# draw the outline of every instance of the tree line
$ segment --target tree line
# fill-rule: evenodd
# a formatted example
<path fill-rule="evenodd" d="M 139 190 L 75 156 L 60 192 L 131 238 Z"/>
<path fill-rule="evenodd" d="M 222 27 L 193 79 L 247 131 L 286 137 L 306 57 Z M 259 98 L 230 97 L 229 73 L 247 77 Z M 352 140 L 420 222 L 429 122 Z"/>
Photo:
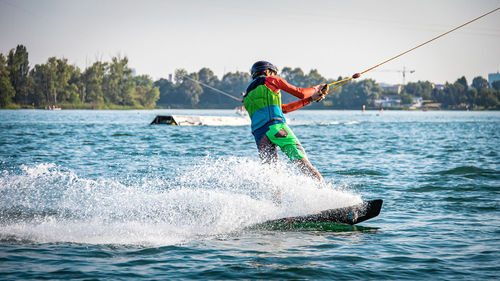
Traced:
<path fill-rule="evenodd" d="M 421 97 L 425 100 L 441 103 L 441 107 L 447 109 L 460 109 L 464 108 L 471 109 L 500 109 L 500 81 L 495 81 L 490 85 L 486 79 L 480 76 L 473 78 L 471 86 L 469 85 L 465 77 L 458 78 L 454 83 L 446 83 L 442 89 L 435 88 L 433 84 L 427 81 L 411 82 L 406 85 L 403 89 L 402 96 L 412 96 Z"/>
<path fill-rule="evenodd" d="M 6 57 L 0 53 L 0 108 L 42 108 L 50 106 L 61 106 L 65 108 L 83 108 L 96 109 L 119 108 L 154 108 L 159 97 L 159 90 L 148 75 L 132 76 L 132 69 L 128 67 L 128 58 L 113 57 L 110 62 L 97 61 L 83 71 L 77 67 L 68 63 L 66 58 L 61 59 L 54 57 L 49 58 L 46 63 L 36 65 L 31 69 L 29 65 L 27 47 L 20 45 L 10 51 Z"/>
<path fill-rule="evenodd" d="M 30 69 L 26 47 L 19 45 L 5 56 L 0 53 L 0 108 L 42 108 L 55 105 L 65 108 L 83 108 L 96 109 L 119 108 L 234 108 L 242 104 L 209 88 L 215 88 L 238 97 L 245 91 L 251 80 L 250 73 L 244 72 L 225 73 L 220 80 L 210 68 L 203 68 L 196 72 L 190 73 L 183 69 L 176 70 L 173 79 L 162 78 L 154 82 L 148 75 L 135 75 L 129 66 L 127 57 L 113 57 L 110 62 L 97 61 L 82 71 L 77 67 L 68 63 L 67 59 L 49 58 L 46 63 L 36 65 Z M 377 100 L 384 96 L 397 97 L 403 106 L 412 104 L 414 98 L 420 97 L 427 102 L 439 103 L 443 109 L 500 109 L 500 81 L 496 81 L 491 85 L 481 76 L 474 78 L 470 87 L 464 76 L 453 83 L 447 83 L 441 88 L 428 81 L 408 82 L 399 92 L 381 87 L 375 80 L 367 79 L 352 81 L 337 89 L 322 102 L 313 104 L 309 108 L 358 109 L 364 105 L 368 108 L 375 108 Z M 279 74 L 292 84 L 301 87 L 308 87 L 323 83 L 331 83 L 344 78 L 327 79 L 314 69 L 306 73 L 300 68 L 284 67 Z M 282 95 L 283 103 L 294 101 L 295 97 L 288 95 Z M 196 80 L 211 87 L 203 86 L 192 80 Z"/>

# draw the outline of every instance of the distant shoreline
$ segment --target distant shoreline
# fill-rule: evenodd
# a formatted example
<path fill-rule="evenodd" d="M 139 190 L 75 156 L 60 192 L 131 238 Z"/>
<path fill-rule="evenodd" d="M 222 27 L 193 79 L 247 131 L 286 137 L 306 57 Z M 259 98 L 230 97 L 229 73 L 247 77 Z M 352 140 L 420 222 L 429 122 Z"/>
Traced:
<path fill-rule="evenodd" d="M 128 67 L 128 57 L 112 57 L 110 61 L 97 61 L 84 69 L 80 69 L 71 64 L 64 58 L 49 57 L 47 62 L 30 67 L 27 48 L 20 44 L 5 56 L 0 53 L 0 95 L 0 107 L 8 109 L 27 108 L 47 108 L 55 106 L 62 109 L 129 110 L 164 108 L 196 108 L 203 109 L 234 108 L 242 105 L 240 101 L 251 81 L 250 72 L 226 72 L 222 78 L 217 77 L 208 67 L 203 67 L 199 71 L 190 73 L 184 69 L 177 69 L 168 78 L 160 78 L 155 81 L 148 75 L 135 75 L 133 68 Z M 322 102 L 309 105 L 307 109 L 341 110 L 347 108 L 357 110 L 366 104 L 366 109 L 377 110 L 382 106 L 387 110 L 418 110 L 423 107 L 429 110 L 500 110 L 500 80 L 491 81 L 479 76 L 475 77 L 470 84 L 463 75 L 452 83 L 447 82 L 443 85 L 427 81 L 410 82 L 394 85 L 381 83 L 369 78 L 353 81 L 336 90 L 335 94 L 330 95 Z M 311 69 L 308 74 L 298 67 L 282 67 L 280 77 L 299 87 L 308 87 L 325 83 L 334 84 L 343 80 L 340 76 L 336 79 L 323 77 L 316 69 Z M 293 96 L 283 95 L 282 104 L 294 101 Z"/>

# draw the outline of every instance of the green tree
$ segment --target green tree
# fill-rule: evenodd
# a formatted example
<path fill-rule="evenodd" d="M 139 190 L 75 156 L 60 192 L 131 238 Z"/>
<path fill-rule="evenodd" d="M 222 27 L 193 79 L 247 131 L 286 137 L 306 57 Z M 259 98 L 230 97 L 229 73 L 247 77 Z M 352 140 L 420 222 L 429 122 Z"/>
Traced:
<path fill-rule="evenodd" d="M 337 108 L 358 109 L 362 107 L 362 105 L 370 106 L 374 106 L 374 101 L 379 97 L 382 92 L 382 88 L 372 79 L 366 79 L 358 82 L 353 81 L 348 83 L 344 85 L 342 91 L 334 95 L 333 102 L 333 106 Z"/>
<path fill-rule="evenodd" d="M 56 86 L 55 84 L 58 99 L 57 102 L 63 102 L 74 103 L 79 100 L 79 90 L 76 82 L 73 78 L 78 75 L 79 69 L 75 66 L 67 64 L 67 59 L 57 59 L 56 62 Z"/>
<path fill-rule="evenodd" d="M 83 82 L 83 75 L 78 67 L 74 66 L 71 66 L 70 71 L 71 69 L 71 74 L 70 78 L 68 82 L 70 86 L 72 89 L 69 90 L 71 94 L 69 99 L 68 101 L 73 104 L 79 104 L 83 98 L 82 95 L 84 95 L 85 90 L 85 86 Z"/>
<path fill-rule="evenodd" d="M 240 97 L 242 93 L 245 93 L 248 86 L 251 81 L 251 75 L 247 72 L 240 72 L 238 71 L 234 73 L 228 73 L 224 75 L 221 81 L 221 86 L 222 90 L 236 97 Z M 227 98 L 226 104 L 233 107 L 236 106 L 240 106 L 241 104 L 240 102 L 232 99 Z"/>
<path fill-rule="evenodd" d="M 417 82 L 410 82 L 405 85 L 403 89 L 403 92 L 413 96 L 421 97 L 424 99 L 428 100 L 432 99 L 433 86 L 431 82 L 427 81 L 419 81 Z"/>
<path fill-rule="evenodd" d="M 467 103 L 470 99 L 470 94 L 468 94 L 468 87 L 467 82 L 465 77 L 462 77 L 452 84 L 446 82 L 444 89 L 438 93 L 435 97 L 437 101 L 442 103 L 444 107 L 453 107 L 460 106 Z"/>
<path fill-rule="evenodd" d="M 326 82 L 326 78 L 325 78 L 315 69 L 311 69 L 309 73 L 304 77 L 304 82 L 302 83 L 306 86 L 304 87 L 309 87 L 317 85 Z"/>
<path fill-rule="evenodd" d="M 455 102 L 451 105 L 458 105 L 456 106 L 463 104 L 467 102 L 467 98 L 468 86 L 466 78 L 464 76 L 460 78 L 454 83 L 454 84 L 456 88 L 455 97 Z"/>
<path fill-rule="evenodd" d="M 304 73 L 301 68 L 297 68 L 293 69 L 289 67 L 284 67 L 281 72 L 281 77 L 282 77 L 287 81 L 293 85 L 300 87 L 309 87 L 305 85 L 306 81 Z"/>
<path fill-rule="evenodd" d="M 11 83 L 9 71 L 7 67 L 7 63 L 5 57 L 0 52 L 0 108 L 2 108 L 10 104 L 15 95 L 15 91 L 14 88 Z"/>
<path fill-rule="evenodd" d="M 18 45 L 15 50 L 13 48 L 9 53 L 7 59 L 7 64 L 10 76 L 11 83 L 15 91 L 15 95 L 14 99 L 16 103 L 25 105 L 29 103 L 28 98 L 28 90 L 30 86 L 28 78 L 29 70 L 29 66 L 28 53 L 26 47 L 22 45 Z"/>
<path fill-rule="evenodd" d="M 131 75 L 132 71 L 128 66 L 128 58 L 113 57 L 111 63 L 109 64 L 107 73 L 104 76 L 102 89 L 103 89 L 104 98 L 105 102 L 113 104 L 132 106 L 134 105 L 134 99 L 133 99 L 135 88 L 135 84 L 133 80 Z"/>
<path fill-rule="evenodd" d="M 489 84 L 487 80 L 480 76 L 476 77 L 475 77 L 472 82 L 472 87 L 479 91 L 483 90 L 481 89 L 489 88 Z"/>
<path fill-rule="evenodd" d="M 483 88 L 483 89 L 479 91 L 479 105 L 483 106 L 486 108 L 494 109 L 499 107 L 500 105 L 499 97 L 497 96 L 497 92 L 492 89 L 488 88 Z"/>
<path fill-rule="evenodd" d="M 149 108 L 154 108 L 155 104 L 159 97 L 159 91 L 158 87 L 154 86 L 151 78 L 147 75 L 136 76 L 134 79 L 136 85 L 135 92 L 135 99 L 138 103 L 144 107 Z"/>
<path fill-rule="evenodd" d="M 223 105 L 226 101 L 227 98 L 223 96 L 219 93 L 207 87 L 203 86 L 202 87 L 203 92 L 200 97 L 200 104 L 211 105 Z M 213 88 L 220 89 L 221 83 L 217 76 L 213 72 L 213 71 L 208 68 L 202 68 L 198 73 L 199 81 Z"/>
<path fill-rule="evenodd" d="M 458 104 L 458 99 L 460 88 L 460 84 L 455 83 L 451 84 L 450 83 L 446 83 L 444 89 L 440 92 L 440 96 L 438 97 L 438 101 L 442 103 L 445 107 L 453 106 Z"/>
<path fill-rule="evenodd" d="M 492 88 L 496 90 L 496 91 L 500 91 L 500 80 L 498 80 L 493 82 L 492 83 Z"/>
<path fill-rule="evenodd" d="M 159 90 L 159 99 L 157 102 L 159 105 L 168 106 L 175 103 L 176 96 L 174 96 L 175 87 L 174 83 L 173 83 L 166 79 L 160 78 L 162 79 L 157 80 L 154 84 Z"/>
<path fill-rule="evenodd" d="M 81 95 L 82 103 L 90 103 L 95 105 L 99 105 L 104 103 L 104 96 L 102 86 L 104 79 L 104 75 L 108 64 L 98 61 L 91 66 L 86 69 L 82 76 L 84 92 L 84 95 Z"/>
<path fill-rule="evenodd" d="M 216 86 L 216 85 L 219 81 L 217 77 L 213 72 L 213 71 L 208 68 L 203 68 L 199 70 L 198 75 L 199 81 L 210 86 Z"/>
<path fill-rule="evenodd" d="M 188 74 L 186 70 L 182 69 L 177 69 L 175 72 L 175 77 L 176 85 L 172 95 L 179 99 L 175 99 L 182 104 L 189 105 L 192 107 L 194 107 L 199 103 L 200 97 L 203 92 L 202 88 L 198 83 L 192 80 L 198 80 L 198 74 L 194 73 Z M 185 78 L 187 77 L 192 79 Z"/>
<path fill-rule="evenodd" d="M 404 105 L 411 105 L 413 103 L 413 99 L 411 95 L 407 93 L 406 94 L 405 92 L 401 94 L 401 104 Z"/>
<path fill-rule="evenodd" d="M 182 83 L 180 84 L 178 90 L 179 88 L 180 94 L 184 96 L 192 107 L 194 107 L 198 104 L 200 100 L 200 96 L 203 94 L 203 90 L 201 86 L 199 84 L 192 80 L 188 79 L 184 79 Z M 197 73 L 193 73 L 188 76 L 194 80 L 198 80 Z"/>
<path fill-rule="evenodd" d="M 477 104 L 479 98 L 478 91 L 477 89 L 469 89 L 471 90 L 467 91 L 467 98 L 466 103 L 472 107 Z"/>
<path fill-rule="evenodd" d="M 31 92 L 29 99 L 37 106 L 56 105 L 58 101 L 58 91 L 57 87 L 58 79 L 58 75 L 57 71 L 58 65 L 56 57 L 50 57 L 45 64 L 37 64 L 30 72 L 30 78 L 32 79 Z"/>
<path fill-rule="evenodd" d="M 159 87 L 160 93 L 160 98 L 159 103 L 165 106 L 172 107 L 170 106 L 178 107 L 189 104 L 189 102 L 184 89 L 181 85 L 185 80 L 190 81 L 184 77 L 188 76 L 188 72 L 183 69 L 176 69 L 174 77 L 174 83 L 164 79 L 160 79 L 154 84 Z M 200 89 L 201 93 L 203 91 Z"/>
<path fill-rule="evenodd" d="M 146 91 L 144 95 L 143 103 L 142 103 L 144 107 L 149 108 L 151 109 L 155 107 L 156 103 L 156 102 L 159 98 L 159 91 L 158 87 L 149 87 L 145 89 Z"/>
<path fill-rule="evenodd" d="M 51 95 L 55 90 L 55 84 L 48 64 L 37 64 L 30 72 L 30 77 L 34 80 L 31 89 L 31 94 L 33 102 L 36 106 L 46 106 L 51 104 Z"/>
<path fill-rule="evenodd" d="M 460 77 L 462 78 L 456 79 L 458 80 L 454 83 L 456 84 L 460 84 L 463 88 L 464 90 L 468 89 L 468 84 L 466 79 L 465 76 Z"/>
<path fill-rule="evenodd" d="M 176 69 L 175 71 L 174 80 L 176 84 L 180 84 L 185 80 L 185 76 L 188 76 L 188 72 L 184 69 Z"/>

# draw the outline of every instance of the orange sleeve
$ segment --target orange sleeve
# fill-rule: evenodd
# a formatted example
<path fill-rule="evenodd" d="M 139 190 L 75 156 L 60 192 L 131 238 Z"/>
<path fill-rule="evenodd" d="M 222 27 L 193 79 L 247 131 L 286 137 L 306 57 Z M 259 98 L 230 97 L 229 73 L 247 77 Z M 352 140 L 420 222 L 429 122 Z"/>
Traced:
<path fill-rule="evenodd" d="M 300 99 L 306 99 L 310 97 L 319 90 L 319 85 L 313 87 L 305 88 L 301 88 L 290 84 L 284 79 L 278 76 L 267 76 L 266 79 L 266 85 L 274 91 L 275 89 L 279 89 L 291 94 Z"/>
<path fill-rule="evenodd" d="M 310 99 L 309 98 L 305 98 L 297 101 L 282 105 L 282 110 L 285 114 L 296 110 L 301 108 L 311 103 Z"/>

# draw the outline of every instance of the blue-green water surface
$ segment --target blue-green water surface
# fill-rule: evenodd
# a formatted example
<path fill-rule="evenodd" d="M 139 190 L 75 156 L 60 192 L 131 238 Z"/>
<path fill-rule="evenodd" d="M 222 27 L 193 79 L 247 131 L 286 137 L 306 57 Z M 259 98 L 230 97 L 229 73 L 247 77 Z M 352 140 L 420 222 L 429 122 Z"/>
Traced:
<path fill-rule="evenodd" d="M 156 114 L 235 115 L 231 110 L 82 111 L 2 110 L 0 114 L 0 274 L 2 279 L 107 279 L 111 280 L 164 279 L 225 279 L 444 280 L 492 280 L 500 277 L 500 112 L 493 112 L 321 111 L 298 111 L 288 115 L 290 126 L 301 141 L 311 161 L 325 177 L 327 184 L 320 184 L 304 176 L 280 154 L 282 161 L 276 166 L 264 166 L 259 163 L 255 144 L 248 127 L 189 127 L 148 125 Z M 325 209 L 341 207 L 376 198 L 385 199 L 380 216 L 355 227 L 342 227 L 324 230 L 318 229 L 269 230 L 253 226 L 271 219 L 312 213 Z"/>

